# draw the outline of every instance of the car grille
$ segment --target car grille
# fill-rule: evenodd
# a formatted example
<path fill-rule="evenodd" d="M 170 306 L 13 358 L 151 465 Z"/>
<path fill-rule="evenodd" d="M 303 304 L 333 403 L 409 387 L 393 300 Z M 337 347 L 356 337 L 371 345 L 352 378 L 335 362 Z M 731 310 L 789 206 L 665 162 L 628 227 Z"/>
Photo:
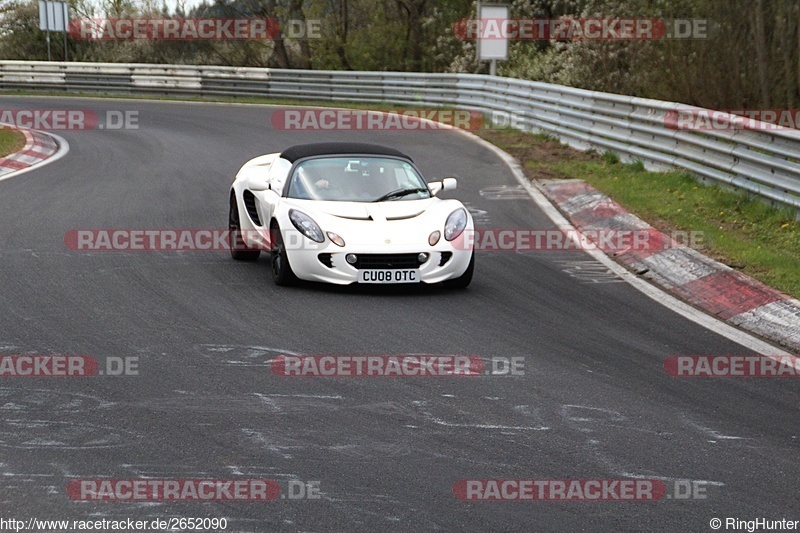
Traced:
<path fill-rule="evenodd" d="M 403 254 L 357 254 L 357 261 L 353 266 L 358 269 L 416 269 L 420 267 L 420 263 L 418 259 L 418 253 L 407 253 Z"/>
<path fill-rule="evenodd" d="M 441 253 L 441 256 L 439 264 L 440 267 L 445 265 L 451 258 L 453 254 L 450 252 L 446 251 Z"/>
<path fill-rule="evenodd" d="M 322 254 L 318 254 L 318 260 L 324 265 L 329 268 L 333 268 L 332 259 L 332 254 L 330 253 L 320 253 Z"/>
<path fill-rule="evenodd" d="M 256 208 L 256 200 L 254 195 L 250 190 L 245 190 L 243 194 L 243 198 L 246 210 L 248 214 L 251 219 L 256 225 L 260 226 L 262 225 Z"/>

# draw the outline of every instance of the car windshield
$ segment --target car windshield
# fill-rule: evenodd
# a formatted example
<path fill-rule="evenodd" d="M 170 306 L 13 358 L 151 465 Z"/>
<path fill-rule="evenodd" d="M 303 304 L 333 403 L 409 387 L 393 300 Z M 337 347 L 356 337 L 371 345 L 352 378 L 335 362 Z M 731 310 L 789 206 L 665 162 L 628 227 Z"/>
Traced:
<path fill-rule="evenodd" d="M 424 181 L 411 164 L 400 159 L 381 157 L 326 157 L 307 160 L 298 164 L 292 176 L 287 196 L 291 198 L 330 201 L 370 202 L 385 201 L 414 200 L 432 197 Z"/>

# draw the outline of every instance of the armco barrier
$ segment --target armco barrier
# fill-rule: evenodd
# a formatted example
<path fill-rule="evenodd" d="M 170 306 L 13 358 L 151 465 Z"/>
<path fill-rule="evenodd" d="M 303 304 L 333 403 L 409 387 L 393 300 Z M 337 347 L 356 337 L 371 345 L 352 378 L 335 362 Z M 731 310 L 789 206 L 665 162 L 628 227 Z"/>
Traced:
<path fill-rule="evenodd" d="M 765 128 L 698 131 L 667 127 L 668 113 L 705 111 L 699 108 L 680 104 L 486 75 L 294 70 L 206 66 L 0 61 L 0 90 L 21 90 L 235 96 L 263 96 L 326 101 L 379 102 L 417 106 L 443 106 L 478 110 L 489 113 L 506 113 L 513 118 L 512 127 L 549 133 L 578 148 L 616 151 L 626 160 L 640 160 L 649 168 L 685 168 L 703 179 L 732 187 L 794 209 L 800 220 L 800 131 L 786 128 Z"/>

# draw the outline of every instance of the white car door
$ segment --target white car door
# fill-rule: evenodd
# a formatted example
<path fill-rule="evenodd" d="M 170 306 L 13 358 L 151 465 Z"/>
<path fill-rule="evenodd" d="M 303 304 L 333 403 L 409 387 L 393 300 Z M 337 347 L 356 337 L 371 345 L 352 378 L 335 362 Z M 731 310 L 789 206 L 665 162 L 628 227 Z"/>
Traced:
<path fill-rule="evenodd" d="M 269 169 L 267 175 L 268 190 L 263 193 L 262 213 L 265 226 L 269 223 L 281 198 L 285 184 L 292 166 L 290 162 L 279 157 L 274 160 Z"/>

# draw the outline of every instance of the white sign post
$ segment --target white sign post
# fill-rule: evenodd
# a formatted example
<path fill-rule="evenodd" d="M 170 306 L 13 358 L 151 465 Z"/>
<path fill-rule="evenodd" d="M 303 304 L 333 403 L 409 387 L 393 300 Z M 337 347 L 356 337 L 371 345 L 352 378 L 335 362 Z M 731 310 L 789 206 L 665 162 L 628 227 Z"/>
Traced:
<path fill-rule="evenodd" d="M 482 61 L 491 60 L 490 75 L 496 75 L 497 60 L 508 60 L 508 41 L 506 29 L 508 25 L 509 13 L 509 5 L 499 4 L 483 4 L 479 1 L 477 6 L 478 18 L 478 29 L 479 33 L 477 43 L 478 59 Z M 486 29 L 490 24 L 492 28 L 497 27 L 499 35 L 483 38 L 487 34 Z"/>
<path fill-rule="evenodd" d="M 67 43 L 67 32 L 69 7 L 67 3 L 63 2 L 47 0 L 39 0 L 39 16 L 40 18 L 39 29 L 47 32 L 46 41 L 47 39 L 48 61 L 51 60 L 50 35 L 50 31 L 64 32 L 64 48 L 65 62 L 68 58 Z"/>

